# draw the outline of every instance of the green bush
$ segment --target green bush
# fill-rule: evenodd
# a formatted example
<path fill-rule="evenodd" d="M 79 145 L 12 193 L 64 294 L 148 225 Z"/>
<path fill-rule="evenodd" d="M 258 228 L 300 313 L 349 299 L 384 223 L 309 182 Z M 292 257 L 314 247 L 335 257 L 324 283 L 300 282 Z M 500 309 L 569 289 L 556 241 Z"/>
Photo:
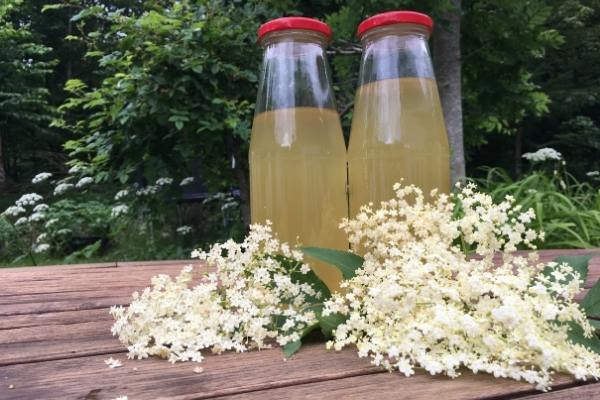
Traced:
<path fill-rule="evenodd" d="M 532 208 L 537 214 L 537 228 L 545 231 L 545 241 L 541 245 L 545 248 L 587 248 L 600 247 L 600 189 L 589 182 L 580 182 L 564 170 L 556 169 L 550 172 L 534 171 L 517 180 L 513 180 L 507 172 L 498 168 L 485 168 L 486 176 L 476 181 L 481 190 L 491 194 L 495 201 L 499 201 L 510 195 L 525 209 Z"/>

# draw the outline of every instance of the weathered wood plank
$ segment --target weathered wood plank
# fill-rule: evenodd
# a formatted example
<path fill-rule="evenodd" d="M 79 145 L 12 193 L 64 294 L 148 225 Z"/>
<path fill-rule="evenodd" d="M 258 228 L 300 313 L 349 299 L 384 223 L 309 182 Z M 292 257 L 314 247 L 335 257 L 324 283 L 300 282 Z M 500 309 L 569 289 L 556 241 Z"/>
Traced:
<path fill-rule="evenodd" d="M 429 400 L 439 398 L 446 400 L 499 399 L 515 398 L 536 392 L 532 385 L 522 382 L 518 382 L 505 379 L 497 379 L 485 374 L 473 374 L 467 372 L 457 379 L 450 379 L 444 376 L 432 376 L 420 373 L 407 378 L 397 373 L 387 373 L 355 376 L 343 379 L 319 381 L 286 387 L 249 392 L 227 397 L 232 400 L 259 400 L 292 399 L 321 400 L 325 397 L 335 399 L 376 400 Z M 561 376 L 555 380 L 555 391 L 562 386 L 574 384 L 569 377 Z M 600 383 L 590 392 L 600 396 Z M 542 396 L 540 400 L 546 399 Z"/>
<path fill-rule="evenodd" d="M 548 393 L 536 394 L 521 398 L 521 400 L 585 400 L 600 399 L 600 384 L 596 383 L 592 383 L 586 385 L 573 387 L 557 391 L 553 391 Z"/>
<path fill-rule="evenodd" d="M 454 399 L 479 399 L 517 394 L 522 395 L 535 393 L 531 385 L 521 382 L 496 379 L 488 375 L 466 373 L 459 379 L 453 380 L 440 376 L 434 377 L 421 373 L 409 378 L 396 373 L 390 374 L 370 365 L 368 360 L 357 358 L 355 351 L 350 349 L 335 353 L 326 351 L 321 343 L 307 346 L 292 358 L 284 362 L 278 349 L 242 354 L 227 353 L 219 356 L 208 356 L 202 364 L 204 372 L 197 374 L 192 371 L 196 364 L 187 363 L 171 365 L 163 360 L 125 360 L 123 354 L 112 355 L 123 361 L 124 367 L 109 370 L 103 361 L 109 355 L 15 365 L 0 368 L 0 381 L 5 388 L 14 385 L 10 392 L 0 390 L 0 399 L 105 399 L 111 399 L 125 394 L 131 399 L 170 399 L 175 400 L 198 399 L 237 395 L 241 398 L 279 399 L 296 398 L 300 399 L 323 398 L 325 393 L 327 398 L 378 399 L 431 399 L 443 395 L 445 400 Z M 572 384 L 572 378 L 561 376 L 556 378 L 559 385 Z"/>
<path fill-rule="evenodd" d="M 242 354 L 226 353 L 220 356 L 208 355 L 202 365 L 205 371 L 197 375 L 193 370 L 196 364 L 188 363 L 170 364 L 163 360 L 154 359 L 142 360 L 126 360 L 124 354 L 111 355 L 123 361 L 124 367 L 109 370 L 103 361 L 110 355 L 75 358 L 71 360 L 62 360 L 14 365 L 0 368 L 0 382 L 3 386 L 0 392 L 0 399 L 90 399 L 112 399 L 120 395 L 127 395 L 131 399 L 200 399 L 274 387 L 287 386 L 311 381 L 315 379 L 336 379 L 368 373 L 381 372 L 367 361 L 358 359 L 354 351 L 345 351 L 338 354 L 327 353 L 321 344 L 307 347 L 295 357 L 284 362 L 282 352 L 278 349 Z M 14 385 L 10 392 L 3 390 L 10 385 Z"/>
<path fill-rule="evenodd" d="M 73 323 L 61 323 L 56 319 L 53 324 L 22 327 L 0 331 L 0 366 L 38 361 L 73 358 L 88 355 L 106 354 L 112 352 L 125 352 L 125 349 L 116 338 L 111 335 L 110 330 L 113 320 L 107 309 L 103 309 L 103 314 L 95 313 L 93 318 L 80 316 L 80 321 Z"/>
<path fill-rule="evenodd" d="M 14 329 L 30 327 L 37 327 L 42 329 L 48 326 L 62 326 L 95 321 L 109 319 L 108 308 L 78 311 L 65 311 L 52 313 L 34 314 L 27 314 L 4 317 L 0 318 L 0 331 Z"/>

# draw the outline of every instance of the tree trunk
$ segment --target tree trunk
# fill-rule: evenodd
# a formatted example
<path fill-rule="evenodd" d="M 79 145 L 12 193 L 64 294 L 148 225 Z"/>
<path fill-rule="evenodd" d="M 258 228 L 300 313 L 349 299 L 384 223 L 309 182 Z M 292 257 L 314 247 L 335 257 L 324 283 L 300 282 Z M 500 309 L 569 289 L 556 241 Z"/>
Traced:
<path fill-rule="evenodd" d="M 453 183 L 464 180 L 466 174 L 465 167 L 462 110 L 460 32 L 461 20 L 461 0 L 451 0 L 453 8 L 442 15 L 433 35 L 433 59 L 448 136 L 451 153 L 451 174 Z"/>
<path fill-rule="evenodd" d="M 2 135 L 0 132 L 0 192 L 2 192 L 6 184 L 6 174 L 4 164 L 3 142 L 2 138 Z"/>

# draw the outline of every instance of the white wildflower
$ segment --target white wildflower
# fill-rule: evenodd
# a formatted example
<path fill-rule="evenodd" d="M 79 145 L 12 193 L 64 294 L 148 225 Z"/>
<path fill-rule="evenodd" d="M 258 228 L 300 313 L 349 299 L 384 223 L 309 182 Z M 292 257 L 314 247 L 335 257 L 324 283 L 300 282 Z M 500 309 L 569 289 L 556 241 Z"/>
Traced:
<path fill-rule="evenodd" d="M 172 184 L 173 180 L 172 178 L 168 177 L 162 177 L 158 179 L 157 179 L 155 183 L 155 185 L 159 186 L 163 186 Z"/>
<path fill-rule="evenodd" d="M 20 197 L 15 203 L 16 206 L 21 207 L 32 206 L 38 203 L 43 200 L 43 197 L 36 193 L 28 193 L 30 194 L 25 194 Z"/>
<path fill-rule="evenodd" d="M 93 178 L 91 177 L 82 177 L 75 185 L 76 188 L 81 188 L 90 184 L 93 182 Z"/>
<path fill-rule="evenodd" d="M 1 214 L 5 216 L 16 217 L 21 214 L 26 212 L 26 209 L 20 206 L 10 206 Z"/>
<path fill-rule="evenodd" d="M 179 185 L 181 186 L 185 186 L 191 184 L 196 179 L 193 177 L 187 177 L 183 179 L 182 179 Z"/>
<path fill-rule="evenodd" d="M 114 217 L 118 217 L 127 214 L 129 210 L 129 208 L 128 206 L 124 204 L 119 204 L 121 205 L 114 206 L 111 211 L 111 216 Z"/>
<path fill-rule="evenodd" d="M 594 171 L 590 171 L 585 174 L 589 177 L 596 177 L 600 176 L 600 171 L 596 171 L 598 170 Z"/>
<path fill-rule="evenodd" d="M 128 347 L 130 357 L 145 358 L 149 356 L 167 357 L 170 361 L 202 361 L 204 351 L 219 353 L 226 351 L 242 352 L 254 348 L 268 348 L 275 342 L 282 346 L 299 339 L 303 328 L 316 323 L 316 315 L 308 306 L 308 299 L 315 301 L 321 296 L 311 285 L 292 280 L 289 271 L 290 266 L 283 262 L 279 255 L 283 245 L 272 234 L 270 225 L 252 225 L 248 236 L 241 244 L 230 240 L 224 243 L 215 245 L 207 252 L 197 250 L 194 254 L 203 262 L 214 267 L 216 271 L 203 276 L 199 282 L 194 277 L 192 265 L 184 267 L 180 275 L 173 279 L 166 275 L 160 275 L 152 278 L 152 288 L 147 288 L 140 294 L 135 294 L 129 308 L 113 307 L 110 313 L 117 319 L 111 331 Z M 299 268 L 300 262 L 288 258 L 288 263 Z"/>
<path fill-rule="evenodd" d="M 149 196 L 155 194 L 160 190 L 160 186 L 152 185 L 151 185 L 140 189 L 136 191 L 136 195 L 139 196 Z"/>
<path fill-rule="evenodd" d="M 52 173 L 43 172 L 38 174 L 33 177 L 32 182 L 33 184 L 37 184 L 45 181 L 51 177 L 52 177 Z"/>
<path fill-rule="evenodd" d="M 42 253 L 47 251 L 50 249 L 50 245 L 46 243 L 42 243 L 38 244 L 34 244 L 32 247 L 32 251 L 35 253 Z"/>
<path fill-rule="evenodd" d="M 104 360 L 104 362 L 110 369 L 121 367 L 123 366 L 123 364 L 119 359 L 115 359 L 111 357 L 109 358 Z"/>
<path fill-rule="evenodd" d="M 41 243 L 45 241 L 48 237 L 48 234 L 46 233 L 42 233 L 36 237 L 36 243 Z"/>
<path fill-rule="evenodd" d="M 15 222 L 15 226 L 18 226 L 26 224 L 28 222 L 28 218 L 26 217 L 21 217 Z"/>
<path fill-rule="evenodd" d="M 553 280 L 540 273 L 545 266 L 529 258 L 513 253 L 519 246 L 532 247 L 531 242 L 543 236 L 525 225 L 533 220 L 533 210 L 521 211 L 510 195 L 501 204 L 494 204 L 490 196 L 476 191 L 474 185 L 466 185 L 453 195 L 436 195 L 430 203 L 425 201 L 422 191 L 414 186 L 395 186 L 396 197 L 375 209 L 364 205 L 357 216 L 341 224 L 353 248 L 364 254 L 364 263 L 353 278 L 342 283 L 343 292 L 334 294 L 325 304 L 324 315 L 339 313 L 349 318 L 335 329 L 333 339 L 327 346 L 337 350 L 350 345 L 356 346 L 359 356 L 371 358 L 373 364 L 411 375 L 418 366 L 433 374 L 443 373 L 456 378 L 462 368 L 534 383 L 538 389 L 547 390 L 551 384 L 554 372 L 569 373 L 580 379 L 600 378 L 600 355 L 569 340 L 567 323 L 579 324 L 588 337 L 594 332 L 573 298 L 582 283 L 568 264 L 551 264 Z M 468 257 L 455 243 L 459 239 L 474 249 L 479 258 Z M 502 264 L 496 268 L 492 258 L 499 252 L 505 253 Z M 453 196 L 461 205 L 461 214 L 456 218 Z"/>
<path fill-rule="evenodd" d="M 45 228 L 49 228 L 59 222 L 59 219 L 55 218 L 49 220 L 44 224 Z"/>
<path fill-rule="evenodd" d="M 64 193 L 73 187 L 74 185 L 70 183 L 61 183 L 57 185 L 54 190 L 54 195 L 56 196 L 60 195 Z"/>
<path fill-rule="evenodd" d="M 60 236 L 64 236 L 68 235 L 72 233 L 72 230 L 67 228 L 64 228 L 57 231 L 56 230 L 56 234 Z"/>
<path fill-rule="evenodd" d="M 191 233 L 192 231 L 192 227 L 188 226 L 181 226 L 176 229 L 176 232 L 181 235 L 187 235 Z"/>
<path fill-rule="evenodd" d="M 49 208 L 50 207 L 46 204 L 42 203 L 37 205 L 33 208 L 34 213 L 35 212 L 44 212 L 48 210 Z"/>
<path fill-rule="evenodd" d="M 125 189 L 123 189 L 116 193 L 114 200 L 118 201 L 119 200 L 129 195 L 129 190 Z"/>
<path fill-rule="evenodd" d="M 68 171 L 69 175 L 70 173 L 71 175 L 76 174 L 83 170 L 83 168 L 82 167 L 78 165 L 73 165 Z"/>
<path fill-rule="evenodd" d="M 522 157 L 532 162 L 541 162 L 549 160 L 553 160 L 558 161 L 562 159 L 562 154 L 559 152 L 552 148 L 542 148 L 534 152 L 529 152 L 522 155 Z"/>
<path fill-rule="evenodd" d="M 45 218 L 45 214 L 40 212 L 35 212 L 31 214 L 29 218 L 29 222 L 39 222 L 44 220 Z"/>

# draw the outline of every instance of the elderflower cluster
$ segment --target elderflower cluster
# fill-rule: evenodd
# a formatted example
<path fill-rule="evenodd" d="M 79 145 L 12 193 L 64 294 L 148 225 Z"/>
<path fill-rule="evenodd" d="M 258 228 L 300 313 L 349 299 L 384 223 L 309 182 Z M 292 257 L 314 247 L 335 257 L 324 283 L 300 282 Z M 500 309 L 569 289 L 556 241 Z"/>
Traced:
<path fill-rule="evenodd" d="M 129 208 L 128 206 L 124 204 L 114 206 L 111 210 L 111 216 L 114 217 L 118 217 L 126 214 L 129 212 Z"/>
<path fill-rule="evenodd" d="M 181 235 L 187 235 L 191 233 L 192 231 L 192 227 L 185 225 L 183 226 L 181 226 L 176 229 L 176 232 Z"/>
<path fill-rule="evenodd" d="M 82 177 L 75 185 L 76 188 L 81 188 L 90 184 L 93 182 L 93 178 L 91 177 Z"/>
<path fill-rule="evenodd" d="M 529 152 L 522 155 L 522 157 L 532 162 L 541 162 L 549 160 L 560 161 L 562 158 L 562 154 L 554 149 L 552 148 L 542 148 L 534 152 Z"/>
<path fill-rule="evenodd" d="M 118 200 L 117 201 L 129 195 L 129 190 L 125 189 L 123 189 L 116 193 L 115 197 L 114 195 L 114 200 Z"/>
<path fill-rule="evenodd" d="M 568 339 L 569 323 L 579 324 L 589 338 L 593 330 L 572 297 L 580 290 L 579 276 L 566 264 L 551 263 L 552 275 L 542 274 L 543 264 L 539 264 L 535 255 L 524 257 L 513 254 L 517 246 L 531 247 L 541 235 L 525 227 L 534 217 L 533 211 L 521 211 L 510 197 L 498 205 L 493 204 L 491 197 L 477 192 L 471 184 L 452 196 L 431 192 L 433 201 L 427 203 L 420 189 L 413 186 L 403 187 L 396 185 L 396 198 L 381 204 L 378 210 L 365 205 L 356 217 L 340 224 L 348 235 L 352 248 L 364 255 L 364 264 L 355 277 L 342 283 L 343 293 L 337 293 L 325 304 L 324 315 L 339 313 L 348 318 L 335 329 L 333 340 L 327 344 L 337 350 L 349 345 L 356 345 L 360 357 L 370 357 L 374 364 L 409 375 L 419 366 L 432 374 L 443 373 L 451 377 L 459 376 L 461 367 L 536 384 L 537 389 L 547 390 L 551 384 L 553 371 L 570 373 L 579 379 L 598 378 L 600 374 L 600 356 Z M 467 257 L 457 242 L 475 249 L 476 257 Z M 501 266 L 494 266 L 493 257 L 498 250 L 505 252 Z"/>
<path fill-rule="evenodd" d="M 20 197 L 15 203 L 16 206 L 19 207 L 33 206 L 43 200 L 43 196 L 36 194 L 38 193 L 28 193 L 30 194 L 25 194 Z"/>
<path fill-rule="evenodd" d="M 10 206 L 1 214 L 5 216 L 16 217 L 21 214 L 26 212 L 26 209 L 20 206 Z"/>
<path fill-rule="evenodd" d="M 179 185 L 181 186 L 185 186 L 190 184 L 194 182 L 195 178 L 193 177 L 186 177 L 182 179 Z"/>
<path fill-rule="evenodd" d="M 164 274 L 153 278 L 151 288 L 147 288 L 140 294 L 135 293 L 129 308 L 113 307 L 110 313 L 117 319 L 111 331 L 129 348 L 129 358 L 155 356 L 167 358 L 172 362 L 189 360 L 199 362 L 203 359 L 202 351 L 209 350 L 216 354 L 229 350 L 240 352 L 253 348 L 268 348 L 274 341 L 280 345 L 299 340 L 303 329 L 316 323 L 316 314 L 307 306 L 320 297 L 320 293 L 310 284 L 298 279 L 311 270 L 302 261 L 302 253 L 292 250 L 272 236 L 270 225 L 251 225 L 249 236 L 240 244 L 230 240 L 222 244 L 216 244 L 208 252 L 196 251 L 192 254 L 216 270 L 202 274 L 191 266 L 186 266 L 174 280 Z"/>
<path fill-rule="evenodd" d="M 70 183 L 61 183 L 57 185 L 54 190 L 54 195 L 57 196 L 62 194 L 71 189 L 74 185 Z"/>
<path fill-rule="evenodd" d="M 33 184 L 37 184 L 45 181 L 51 177 L 52 177 L 52 173 L 43 172 L 38 174 L 33 177 L 32 182 Z"/>
<path fill-rule="evenodd" d="M 160 190 L 160 186 L 155 185 L 151 185 L 137 190 L 136 193 L 137 196 L 148 196 L 156 194 Z"/>
<path fill-rule="evenodd" d="M 173 180 L 172 178 L 168 177 L 160 177 L 162 178 L 158 178 L 155 183 L 158 186 L 163 186 L 172 184 Z"/>

